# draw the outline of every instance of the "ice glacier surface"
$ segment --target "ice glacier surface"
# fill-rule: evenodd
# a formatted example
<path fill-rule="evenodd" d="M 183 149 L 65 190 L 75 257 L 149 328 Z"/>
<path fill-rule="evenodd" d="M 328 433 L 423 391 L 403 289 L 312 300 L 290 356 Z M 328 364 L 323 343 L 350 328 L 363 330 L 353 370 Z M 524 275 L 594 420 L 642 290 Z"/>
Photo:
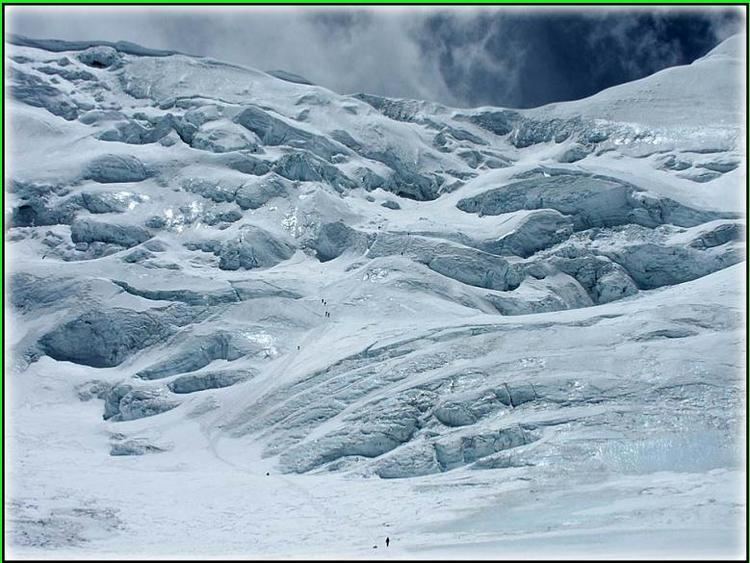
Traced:
<path fill-rule="evenodd" d="M 5 245 L 8 253 L 9 451 L 8 542 L 18 557 L 374 557 L 387 535 L 395 557 L 592 556 L 737 556 L 744 541 L 745 252 L 744 37 L 731 38 L 699 60 L 580 100 L 526 110 L 499 108 L 458 109 L 416 100 L 336 94 L 285 71 L 263 72 L 210 59 L 116 42 L 38 40 L 7 36 L 9 94 Z"/>

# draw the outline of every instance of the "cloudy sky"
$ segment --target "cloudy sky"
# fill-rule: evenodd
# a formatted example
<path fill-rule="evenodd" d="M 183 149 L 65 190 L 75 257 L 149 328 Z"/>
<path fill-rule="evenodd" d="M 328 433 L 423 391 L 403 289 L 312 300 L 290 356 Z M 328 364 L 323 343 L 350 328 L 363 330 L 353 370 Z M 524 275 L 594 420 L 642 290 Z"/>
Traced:
<path fill-rule="evenodd" d="M 325 7 L 197 6 L 193 7 L 91 6 L 8 6 L 6 31 L 38 38 L 126 40 L 150 47 L 168 49 L 220 59 L 264 70 L 284 69 L 341 93 L 367 92 L 381 95 L 432 100 L 459 107 L 490 105 L 510 107 L 532 107 L 551 102 L 585 97 L 612 85 L 645 76 L 665 67 L 692 62 L 729 36 L 746 30 L 745 11 L 739 7 L 666 8 L 628 9 L 617 7 L 578 8 L 506 7 Z"/>

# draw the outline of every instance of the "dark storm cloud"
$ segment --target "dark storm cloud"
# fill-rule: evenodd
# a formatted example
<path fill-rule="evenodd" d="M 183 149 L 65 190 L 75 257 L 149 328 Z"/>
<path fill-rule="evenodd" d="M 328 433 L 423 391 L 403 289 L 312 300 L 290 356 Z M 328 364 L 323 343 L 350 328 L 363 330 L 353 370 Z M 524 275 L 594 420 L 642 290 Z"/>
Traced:
<path fill-rule="evenodd" d="M 555 101 L 581 98 L 618 83 L 635 79 L 672 65 L 689 63 L 730 35 L 744 29 L 744 15 L 740 8 L 666 9 L 546 9 L 534 7 L 462 8 L 388 7 L 368 8 L 234 7 L 11 7 L 7 30 L 40 38 L 128 40 L 151 47 L 170 49 L 212 57 L 265 70 L 283 68 L 341 93 L 366 92 L 390 96 L 426 99 L 459 106 L 494 105 L 528 108 Z"/>
<path fill-rule="evenodd" d="M 689 63 L 707 52 L 723 39 L 744 29 L 738 10 L 712 10 L 698 11 L 589 10 L 585 12 L 558 11 L 539 16 L 529 12 L 495 13 L 483 12 L 462 21 L 445 13 L 437 14 L 427 21 L 425 31 L 418 36 L 422 49 L 438 58 L 440 71 L 453 95 L 471 105 L 491 104 L 518 107 L 532 107 L 551 102 L 586 97 L 613 85 L 643 77 L 669 66 Z"/>

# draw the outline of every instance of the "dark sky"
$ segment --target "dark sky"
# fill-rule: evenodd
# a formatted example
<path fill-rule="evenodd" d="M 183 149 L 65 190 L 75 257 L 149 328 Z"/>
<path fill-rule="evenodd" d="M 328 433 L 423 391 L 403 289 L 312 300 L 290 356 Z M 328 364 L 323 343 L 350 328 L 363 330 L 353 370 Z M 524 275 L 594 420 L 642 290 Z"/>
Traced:
<path fill-rule="evenodd" d="M 668 66 L 690 63 L 729 36 L 746 30 L 745 9 L 738 7 L 667 8 L 575 7 L 414 7 L 307 7 L 197 6 L 193 7 L 85 6 L 9 6 L 5 31 L 39 38 L 129 40 L 149 47 L 170 49 L 216 58 L 264 70 L 281 69 L 296 73 L 340 93 L 365 92 L 395 97 L 427 99 L 461 107 L 485 105 L 527 107 L 585 97 L 615 84 L 640 78 Z"/>

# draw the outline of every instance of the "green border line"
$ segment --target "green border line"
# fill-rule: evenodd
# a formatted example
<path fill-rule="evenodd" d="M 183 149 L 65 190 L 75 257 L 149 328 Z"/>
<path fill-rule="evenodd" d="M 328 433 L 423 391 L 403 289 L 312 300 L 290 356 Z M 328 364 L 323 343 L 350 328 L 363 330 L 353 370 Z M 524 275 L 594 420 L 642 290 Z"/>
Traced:
<path fill-rule="evenodd" d="M 325 1 L 311 0 L 286 1 L 282 0 L 251 1 L 243 0 L 225 0 L 214 2 L 202 0 L 164 0 L 160 1 L 144 0 L 114 0 L 110 1 L 92 0 L 0 0 L 1 5 L 32 5 L 36 6 L 55 5 L 145 5 L 224 6 L 242 5 L 247 6 L 303 6 L 307 5 L 326 6 L 368 6 L 389 5 L 412 6 L 440 6 L 444 5 L 465 6 L 587 6 L 591 5 L 612 6 L 717 6 L 741 6 L 750 4 L 750 0 L 721 1 L 699 0 L 631 0 L 620 2 L 604 0 L 529 0 L 522 2 L 511 0 L 472 0 L 464 2 L 459 0 L 412 0 L 407 2 L 399 0 L 329 0 Z"/>

